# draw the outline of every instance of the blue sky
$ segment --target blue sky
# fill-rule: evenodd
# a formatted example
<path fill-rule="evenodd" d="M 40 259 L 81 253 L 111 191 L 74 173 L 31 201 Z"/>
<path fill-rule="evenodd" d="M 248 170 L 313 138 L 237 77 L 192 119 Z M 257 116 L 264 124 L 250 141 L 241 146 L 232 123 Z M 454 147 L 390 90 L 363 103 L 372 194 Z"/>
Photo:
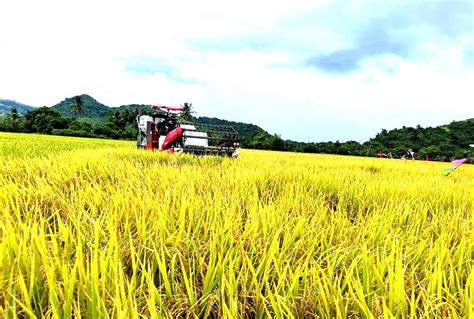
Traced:
<path fill-rule="evenodd" d="M 302 141 L 352 140 L 365 141 L 384 128 L 389 129 L 404 126 L 433 126 L 474 117 L 474 1 L 254 1 L 244 0 L 237 2 L 213 1 L 89 1 L 76 2 L 47 0 L 43 1 L 3 1 L 0 5 L 0 97 L 38 106 L 54 104 L 68 96 L 85 93 L 110 106 L 132 103 L 179 105 L 186 101 L 192 102 L 198 115 L 212 116 L 257 124 L 272 133 L 279 133 L 284 138 Z"/>

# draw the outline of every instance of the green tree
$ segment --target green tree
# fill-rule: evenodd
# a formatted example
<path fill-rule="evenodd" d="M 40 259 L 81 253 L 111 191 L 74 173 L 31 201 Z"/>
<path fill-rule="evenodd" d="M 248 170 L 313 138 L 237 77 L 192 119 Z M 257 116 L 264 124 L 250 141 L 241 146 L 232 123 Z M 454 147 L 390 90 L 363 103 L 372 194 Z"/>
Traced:
<path fill-rule="evenodd" d="M 194 114 L 192 103 L 185 102 L 182 106 L 181 104 L 181 106 L 183 109 L 179 115 L 179 119 L 182 121 L 193 121 L 193 117 L 192 114 Z"/>
<path fill-rule="evenodd" d="M 430 145 L 432 146 L 425 147 L 419 150 L 419 159 L 438 160 L 444 160 L 443 153 L 443 152 L 439 146 L 435 145 Z"/>
<path fill-rule="evenodd" d="M 285 143 L 283 139 L 282 139 L 280 135 L 275 134 L 270 138 L 271 144 L 271 149 L 277 151 L 284 151 L 285 149 Z"/>
<path fill-rule="evenodd" d="M 27 132 L 31 132 L 51 134 L 54 129 L 64 129 L 68 128 L 68 119 L 62 118 L 60 114 L 57 110 L 45 106 L 32 111 L 28 112 L 25 117 L 25 129 Z"/>
<path fill-rule="evenodd" d="M 16 108 L 17 107 L 12 107 L 9 113 L 6 114 L 9 126 L 11 127 L 12 131 L 16 132 L 19 131 L 20 121 L 21 121 L 21 117 Z"/>
<path fill-rule="evenodd" d="M 72 104 L 71 107 L 71 112 L 76 113 L 78 116 L 79 117 L 83 114 L 84 114 L 83 102 L 80 96 L 75 96 L 75 104 Z"/>

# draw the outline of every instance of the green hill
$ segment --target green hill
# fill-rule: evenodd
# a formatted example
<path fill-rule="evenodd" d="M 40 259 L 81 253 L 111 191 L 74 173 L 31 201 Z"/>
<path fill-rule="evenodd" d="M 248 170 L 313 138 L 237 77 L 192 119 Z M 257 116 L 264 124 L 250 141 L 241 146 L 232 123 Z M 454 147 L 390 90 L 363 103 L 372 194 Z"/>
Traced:
<path fill-rule="evenodd" d="M 33 107 L 28 105 L 27 105 L 11 100 L 4 99 L 0 99 L 0 116 L 5 114 L 10 113 L 10 112 L 12 108 L 16 108 L 19 113 L 24 114 L 36 108 Z"/>
<path fill-rule="evenodd" d="M 53 106 L 52 108 L 58 110 L 60 114 L 64 117 L 74 118 L 77 119 L 79 118 L 83 121 L 88 122 L 93 124 L 100 123 L 106 118 L 109 111 L 109 107 L 99 102 L 89 95 L 85 94 L 78 95 L 82 102 L 83 114 L 78 114 L 73 112 L 73 108 L 76 104 L 76 97 L 74 96 L 66 99 Z"/>
<path fill-rule="evenodd" d="M 435 127 L 428 127 L 424 128 L 420 126 L 415 127 L 404 127 L 388 131 L 384 129 L 373 138 L 364 144 L 364 147 L 370 149 L 374 152 L 380 151 L 385 152 L 390 152 L 393 154 L 404 154 L 408 148 L 411 148 L 423 158 L 427 156 L 432 159 L 441 160 L 447 160 L 450 158 L 468 156 L 472 151 L 469 145 L 474 143 L 474 119 L 469 119 L 462 121 L 454 121 L 449 124 Z"/>
<path fill-rule="evenodd" d="M 79 96 L 82 102 L 83 114 L 78 114 L 73 111 L 74 107 L 76 104 L 76 97 L 70 97 L 55 105 L 51 108 L 58 110 L 63 117 L 79 119 L 81 121 L 93 124 L 102 124 L 106 122 L 108 118 L 112 116 L 117 112 L 122 112 L 126 110 L 133 112 L 138 109 L 142 113 L 146 113 L 150 111 L 150 105 L 140 104 L 134 104 L 124 105 L 117 107 L 109 107 L 99 102 L 87 94 L 83 94 Z"/>
<path fill-rule="evenodd" d="M 75 118 L 79 118 L 83 121 L 94 123 L 100 123 L 106 118 L 110 108 L 105 105 L 100 103 L 96 100 L 87 94 L 83 94 L 79 96 L 82 102 L 83 114 L 78 114 L 73 112 L 73 108 L 76 104 L 76 97 L 67 98 L 61 102 L 51 107 L 58 110 L 60 114 L 64 117 Z"/>

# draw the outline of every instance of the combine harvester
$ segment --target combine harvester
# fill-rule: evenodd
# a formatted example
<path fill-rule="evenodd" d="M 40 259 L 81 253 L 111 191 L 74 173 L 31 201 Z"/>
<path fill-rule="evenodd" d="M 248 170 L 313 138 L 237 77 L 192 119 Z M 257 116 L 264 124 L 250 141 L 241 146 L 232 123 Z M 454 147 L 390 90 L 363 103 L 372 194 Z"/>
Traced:
<path fill-rule="evenodd" d="M 196 155 L 207 155 L 226 156 L 236 158 L 239 154 L 238 150 L 239 146 L 239 137 L 237 132 L 232 126 L 226 126 L 210 125 L 187 122 L 178 120 L 178 113 L 184 110 L 180 107 L 173 107 L 159 105 L 151 107 L 156 111 L 153 115 L 137 115 L 137 121 L 138 129 L 137 148 L 141 148 L 151 150 L 167 151 L 173 153 L 186 153 Z"/>

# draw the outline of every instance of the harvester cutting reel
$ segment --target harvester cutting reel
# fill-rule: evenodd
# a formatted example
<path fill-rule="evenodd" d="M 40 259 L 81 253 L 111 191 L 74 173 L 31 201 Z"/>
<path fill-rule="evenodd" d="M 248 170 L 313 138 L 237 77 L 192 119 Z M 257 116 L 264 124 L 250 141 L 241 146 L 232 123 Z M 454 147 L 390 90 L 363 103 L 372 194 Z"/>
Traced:
<path fill-rule="evenodd" d="M 170 107 L 159 105 L 151 107 L 156 111 L 153 115 L 141 115 L 137 116 L 138 133 L 137 142 L 137 148 L 153 150 L 167 151 L 173 153 L 186 153 L 196 155 L 207 155 L 226 156 L 236 158 L 239 154 L 239 137 L 237 132 L 232 126 L 226 126 L 202 124 L 189 122 L 179 121 L 176 112 L 184 110 L 179 107 Z"/>

